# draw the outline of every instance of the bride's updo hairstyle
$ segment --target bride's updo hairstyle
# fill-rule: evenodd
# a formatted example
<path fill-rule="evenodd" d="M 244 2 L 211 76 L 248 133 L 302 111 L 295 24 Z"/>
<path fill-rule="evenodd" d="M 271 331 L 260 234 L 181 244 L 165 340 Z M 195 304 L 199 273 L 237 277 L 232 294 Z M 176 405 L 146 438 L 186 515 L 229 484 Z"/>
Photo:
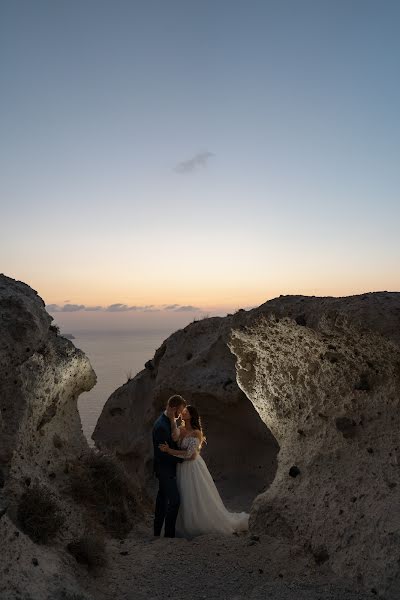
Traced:
<path fill-rule="evenodd" d="M 190 415 L 190 424 L 193 429 L 200 431 L 201 435 L 201 440 L 200 447 L 206 442 L 206 438 L 203 432 L 201 420 L 199 413 L 196 407 L 192 405 L 187 405 L 186 408 Z"/>

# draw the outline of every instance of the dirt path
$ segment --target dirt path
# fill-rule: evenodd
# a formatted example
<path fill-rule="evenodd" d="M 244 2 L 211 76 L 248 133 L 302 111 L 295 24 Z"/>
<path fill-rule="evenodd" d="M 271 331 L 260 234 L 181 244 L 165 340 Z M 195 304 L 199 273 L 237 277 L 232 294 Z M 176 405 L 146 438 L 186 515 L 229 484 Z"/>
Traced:
<path fill-rule="evenodd" d="M 82 567 L 80 574 L 81 585 L 98 600 L 158 600 L 172 598 L 176 600 L 259 600 L 268 598 L 279 600 L 358 600 L 377 597 L 368 593 L 351 591 L 345 582 L 339 582 L 326 566 L 316 566 L 313 557 L 305 555 L 302 549 L 290 546 L 266 535 L 258 541 L 248 536 L 228 536 L 212 535 L 202 536 L 190 541 L 179 539 L 152 538 L 147 530 L 138 537 L 128 539 L 122 542 L 112 541 L 108 547 L 108 566 L 100 573 L 88 575 Z"/>

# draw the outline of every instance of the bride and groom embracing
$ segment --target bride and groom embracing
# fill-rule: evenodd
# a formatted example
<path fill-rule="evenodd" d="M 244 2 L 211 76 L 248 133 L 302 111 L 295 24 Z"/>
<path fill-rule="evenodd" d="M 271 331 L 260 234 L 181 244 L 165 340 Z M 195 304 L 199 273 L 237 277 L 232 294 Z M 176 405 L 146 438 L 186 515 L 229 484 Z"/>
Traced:
<path fill-rule="evenodd" d="M 180 536 L 189 538 L 206 533 L 231 533 L 247 530 L 249 514 L 243 513 L 232 513 L 227 510 L 223 503 L 209 471 L 200 454 L 205 438 L 203 434 L 199 413 L 195 407 L 187 404 L 181 395 L 173 395 L 169 399 L 165 410 L 156 421 L 153 428 L 154 470 L 159 482 L 159 488 L 156 501 L 154 524 L 154 536 L 160 536 L 164 525 L 166 537 L 175 537 L 176 532 Z M 180 426 L 176 423 L 180 418 Z"/>

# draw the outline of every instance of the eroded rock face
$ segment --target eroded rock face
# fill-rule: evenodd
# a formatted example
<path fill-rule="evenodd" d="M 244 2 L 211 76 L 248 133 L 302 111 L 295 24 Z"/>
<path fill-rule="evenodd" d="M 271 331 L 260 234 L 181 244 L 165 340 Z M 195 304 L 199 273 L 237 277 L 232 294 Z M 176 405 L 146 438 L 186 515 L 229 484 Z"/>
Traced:
<path fill-rule="evenodd" d="M 75 459 L 89 447 L 83 434 L 76 401 L 80 393 L 93 387 L 96 377 L 86 356 L 69 341 L 58 335 L 56 329 L 51 327 L 52 319 L 45 310 L 43 301 L 29 286 L 0 274 L 0 537 L 5 543 L 2 554 L 2 573 L 0 579 L 0 595 L 5 598 L 22 597 L 24 593 L 31 598 L 55 597 L 63 585 L 66 589 L 77 590 L 72 570 L 65 567 L 60 578 L 60 566 L 66 561 L 51 549 L 36 545 L 18 527 L 17 508 L 20 497 L 29 487 L 37 484 L 43 486 L 56 496 L 62 510 L 68 513 L 71 531 L 79 527 L 80 510 L 74 512 L 59 492 L 63 484 L 64 470 L 68 461 Z"/>
<path fill-rule="evenodd" d="M 234 315 L 195 322 L 170 336 L 137 376 L 115 392 L 106 403 L 93 436 L 97 445 L 116 449 L 124 461 L 143 478 L 150 477 L 152 452 L 150 430 L 170 394 L 179 393 L 200 409 L 209 443 L 204 456 L 225 499 L 236 508 L 246 508 L 237 504 L 256 496 L 251 515 L 253 533 L 264 532 L 291 540 L 313 553 L 316 564 L 328 564 L 341 576 L 351 576 L 360 585 L 393 595 L 397 593 L 400 540 L 399 494 L 400 454 L 398 405 L 400 396 L 400 294 L 383 292 L 345 298 L 280 297 L 250 311 L 240 311 Z M 279 447 L 278 468 L 276 473 L 276 458 Z M 261 486 L 267 491 L 258 496 Z"/>
<path fill-rule="evenodd" d="M 45 311 L 43 302 L 29 286 L 0 275 L 0 308 L 1 312 L 0 329 L 0 427 L 0 465 L 5 483 L 9 474 L 15 478 L 26 476 L 34 479 L 36 470 L 40 475 L 57 467 L 57 461 L 72 456 L 87 448 L 87 443 L 83 435 L 76 402 L 79 394 L 92 388 L 96 381 L 96 377 L 87 357 L 69 341 L 58 335 L 51 325 L 52 318 Z M 54 436 L 58 436 L 64 452 L 57 452 Z"/>
<path fill-rule="evenodd" d="M 400 348 L 393 340 L 399 340 L 399 294 L 387 296 L 388 311 L 375 314 L 368 303 L 382 301 L 382 297 L 359 298 L 360 312 L 355 311 L 354 299 L 340 299 L 333 310 L 314 310 L 318 299 L 302 302 L 302 319 L 285 318 L 286 306 L 275 301 L 276 316 L 258 311 L 258 319 L 247 328 L 233 330 L 230 347 L 237 357 L 237 381 L 279 443 L 278 469 L 274 482 L 266 492 L 255 499 L 251 516 L 252 531 L 284 536 L 310 548 L 318 565 L 327 561 L 338 575 L 351 576 L 360 584 L 392 597 L 399 593 L 400 514 L 398 508 L 400 500 L 400 454 L 399 425 L 400 379 Z M 296 302 L 287 302 L 291 309 Z"/>

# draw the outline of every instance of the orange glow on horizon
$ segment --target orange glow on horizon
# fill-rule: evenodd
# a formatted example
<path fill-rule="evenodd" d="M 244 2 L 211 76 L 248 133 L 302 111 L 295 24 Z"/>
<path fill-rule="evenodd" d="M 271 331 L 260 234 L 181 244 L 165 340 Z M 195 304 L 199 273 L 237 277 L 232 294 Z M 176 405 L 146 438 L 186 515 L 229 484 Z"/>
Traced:
<path fill-rule="evenodd" d="M 189 305 L 199 307 L 202 312 L 214 312 L 249 307 L 258 306 L 271 299 L 284 295 L 325 296 L 348 296 L 380 291 L 395 291 L 399 290 L 399 285 L 374 285 L 368 285 L 353 285 L 344 283 L 336 285 L 324 286 L 298 286 L 266 287 L 265 292 L 258 290 L 245 290 L 234 287 L 224 290 L 194 290 L 191 294 L 183 290 L 167 294 L 163 291 L 150 293 L 135 293 L 122 289 L 118 291 L 90 290 L 65 290 L 64 294 L 58 289 L 56 293 L 51 287 L 44 286 L 41 290 L 37 290 L 39 294 L 47 304 L 57 304 L 61 306 L 68 302 L 74 304 L 81 304 L 87 306 L 98 306 L 106 307 L 115 303 L 139 306 L 152 305 L 158 308 L 170 304 Z"/>
<path fill-rule="evenodd" d="M 367 268 L 354 275 L 354 269 L 326 268 L 322 265 L 319 269 L 295 271 L 296 265 L 282 265 L 280 269 L 276 268 L 268 273 L 268 266 L 258 272 L 256 269 L 238 272 L 190 271 L 183 277 L 181 271 L 173 275 L 171 271 L 165 274 L 161 269 L 138 273 L 136 277 L 131 273 L 121 274 L 120 270 L 105 269 L 103 273 L 89 270 L 86 276 L 82 270 L 73 269 L 69 272 L 54 269 L 52 273 L 45 272 L 32 274 L 28 268 L 18 270 L 18 274 L 8 272 L 7 275 L 23 281 L 35 289 L 47 304 L 57 304 L 61 306 L 66 303 L 105 307 L 117 303 L 133 306 L 154 305 L 158 307 L 171 304 L 198 306 L 202 313 L 231 311 L 240 308 L 256 306 L 281 295 L 332 296 L 347 296 L 382 290 L 395 291 L 400 289 L 400 276 L 388 267 L 369 273 Z"/>

